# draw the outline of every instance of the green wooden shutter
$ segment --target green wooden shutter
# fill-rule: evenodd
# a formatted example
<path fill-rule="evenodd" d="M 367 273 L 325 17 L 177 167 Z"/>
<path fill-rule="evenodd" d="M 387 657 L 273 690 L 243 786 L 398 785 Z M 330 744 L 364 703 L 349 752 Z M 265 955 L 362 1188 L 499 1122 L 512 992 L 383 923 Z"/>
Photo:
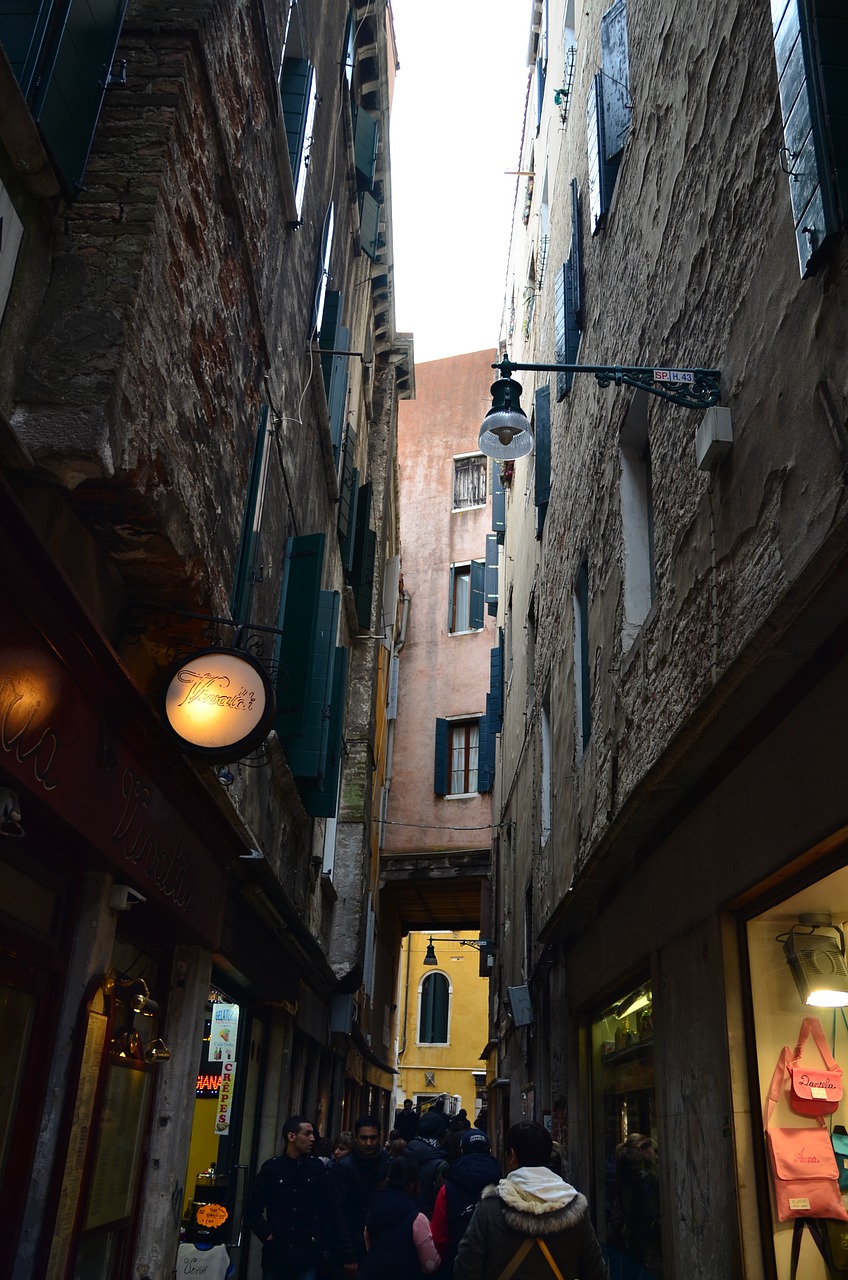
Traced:
<path fill-rule="evenodd" d="M 14 74 L 25 97 L 29 98 L 37 67 L 42 55 L 47 27 L 54 7 L 54 0 L 12 0 L 11 4 L 4 4 L 0 19 L 0 39 Z"/>
<path fill-rule="evenodd" d="M 484 596 L 485 574 L 485 561 L 473 560 L 470 565 L 470 591 L 469 624 L 471 630 L 480 629 L 484 626 Z"/>
<path fill-rule="evenodd" d="M 380 229 L 381 206 L 370 192 L 364 191 L 359 194 L 360 224 L 360 247 L 372 260 L 376 260 L 380 247 L 379 243 Z"/>
<path fill-rule="evenodd" d="M 506 519 L 506 495 L 501 479 L 501 464 L 496 460 L 492 460 L 492 528 L 498 535 L 498 541 L 502 543 L 505 539 Z"/>
<path fill-rule="evenodd" d="M 353 468 L 347 501 L 349 513 L 343 537 L 340 530 L 340 555 L 343 568 L 348 578 L 352 572 L 354 559 L 357 514 L 361 487 L 359 481 L 360 474 L 358 468 Z"/>
<path fill-rule="evenodd" d="M 448 1034 L 449 992 L 448 980 L 439 972 L 428 974 L 422 984 L 420 1001 L 419 1036 L 421 1043 L 443 1044 L 447 1042 Z"/>
<path fill-rule="evenodd" d="M 498 602 L 499 536 L 494 532 L 486 535 L 486 549 L 484 587 L 484 595 L 488 614 L 493 616 L 497 615 Z"/>
<path fill-rule="evenodd" d="M 307 170 L 316 97 L 315 70 L 308 59 L 300 57 L 286 57 L 283 62 L 279 83 L 281 102 L 295 193 L 295 198 L 298 216 L 301 210 Z"/>
<path fill-rule="evenodd" d="M 434 792 L 438 795 L 447 795 L 448 783 L 448 755 L 449 745 L 448 720 L 437 718 L 435 724 L 434 780 Z"/>
<path fill-rule="evenodd" d="M 362 577 L 354 589 L 354 595 L 357 617 L 360 627 L 366 630 L 370 627 L 373 592 L 374 571 L 376 559 L 377 537 L 376 533 L 370 528 L 366 530 Z"/>
<path fill-rule="evenodd" d="M 354 109 L 354 150 L 357 188 L 361 191 L 369 191 L 373 188 L 378 146 L 379 128 L 378 121 L 360 106 Z"/>
<path fill-rule="evenodd" d="M 82 189 L 83 177 L 124 19 L 128 0 L 65 0 L 53 4 L 43 3 L 36 15 L 31 0 L 3 6 L 14 11 L 0 15 L 0 38 L 5 46 L 8 35 L 21 86 L 51 154 L 71 194 Z"/>
<path fill-rule="evenodd" d="M 258 553 L 270 450 L 271 433 L 269 429 L 269 407 L 263 406 L 256 435 L 244 509 L 238 556 L 230 605 L 231 615 L 236 622 L 243 623 L 249 621 L 251 596 Z"/>
<path fill-rule="evenodd" d="M 279 670 L 276 689 L 277 713 L 274 727 L 281 739 L 303 733 L 306 714 L 306 693 L 314 657 L 317 613 L 326 535 L 317 533 L 289 538 L 287 545 L 278 625 L 282 632 L 277 648 L 276 659 Z"/>
<path fill-rule="evenodd" d="M 356 585 L 361 578 L 363 558 L 365 553 L 366 532 L 369 530 L 372 498 L 372 482 L 366 482 L 359 487 L 357 498 L 355 527 L 350 574 L 352 585 Z"/>
<path fill-rule="evenodd" d="M 848 162 L 848 115 L 844 87 L 848 79 L 848 22 L 836 10 L 824 4 L 818 31 L 812 17 L 810 0 L 790 0 L 785 4 L 773 4 L 774 40 L 784 137 L 783 167 L 789 172 L 789 190 L 802 278 L 813 274 L 820 264 L 823 250 L 837 232 L 846 213 Z M 828 104 L 837 111 L 828 116 Z M 819 50 L 823 61 L 818 64 Z"/>
<path fill-rule="evenodd" d="M 349 350 L 350 332 L 341 322 L 343 311 L 343 296 L 339 291 L 328 290 L 324 308 L 324 314 L 319 337 L 319 345 L 327 354 L 322 355 L 321 360 L 327 403 L 334 462 L 337 466 L 345 418 L 348 382 L 348 357 L 344 355 L 333 355 L 329 352 Z"/>
<path fill-rule="evenodd" d="M 535 504 L 537 513 L 536 528 L 536 537 L 541 537 L 551 489 L 551 431 L 550 388 L 547 384 L 536 389 L 535 398 Z"/>
<path fill-rule="evenodd" d="M 289 766 L 296 779 L 322 779 L 326 771 L 328 751 L 340 595 L 337 591 L 319 591 L 312 666 L 307 685 L 303 729 L 298 735 L 281 739 Z"/>
<path fill-rule="evenodd" d="M 356 435 L 354 428 L 348 424 L 343 443 L 341 470 L 339 481 L 338 535 L 341 542 L 347 537 L 348 530 L 355 519 L 355 508 L 356 484 L 358 484 L 358 474 L 354 466 Z"/>
<path fill-rule="evenodd" d="M 335 650 L 326 765 L 323 777 L 313 785 L 304 784 L 300 789 L 301 798 L 307 813 L 313 817 L 331 818 L 337 815 L 339 783 L 344 746 L 344 725 L 346 708 L 349 650 L 338 646 Z"/>

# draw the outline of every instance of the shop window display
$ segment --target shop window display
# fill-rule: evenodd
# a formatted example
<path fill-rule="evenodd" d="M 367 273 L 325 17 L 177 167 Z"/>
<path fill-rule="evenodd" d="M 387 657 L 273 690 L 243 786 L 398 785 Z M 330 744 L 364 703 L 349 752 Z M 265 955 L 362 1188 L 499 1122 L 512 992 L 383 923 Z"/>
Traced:
<path fill-rule="evenodd" d="M 774 906 L 747 922 L 747 933 L 759 1103 L 754 1109 L 756 1126 L 759 1113 L 766 1133 L 766 1184 L 760 1192 L 768 1202 L 777 1280 L 791 1280 L 793 1246 L 800 1251 L 797 1274 L 807 1280 L 827 1280 L 830 1274 L 842 1274 L 848 1258 L 848 1114 L 841 1073 L 848 1061 L 848 971 L 845 961 L 845 925 L 848 918 L 848 872 L 840 871 Z"/>
<path fill-rule="evenodd" d="M 595 1202 L 598 1216 L 597 1229 L 613 1280 L 660 1280 L 663 1274 L 656 1118 L 652 987 L 647 982 L 625 994 L 594 1017 L 591 1024 L 592 1096 L 595 1167 Z"/>

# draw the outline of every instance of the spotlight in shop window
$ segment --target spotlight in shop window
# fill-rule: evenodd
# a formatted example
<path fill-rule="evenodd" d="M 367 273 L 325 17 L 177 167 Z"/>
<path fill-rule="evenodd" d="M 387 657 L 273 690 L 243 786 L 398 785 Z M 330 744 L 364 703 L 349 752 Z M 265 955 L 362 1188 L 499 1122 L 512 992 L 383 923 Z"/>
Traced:
<path fill-rule="evenodd" d="M 800 997 L 804 1004 L 816 1007 L 836 1007 L 848 1005 L 848 968 L 845 957 L 845 940 L 842 928 L 834 924 L 830 913 L 802 914 L 797 924 L 792 926 L 788 932 L 778 936 Z"/>
<path fill-rule="evenodd" d="M 171 1058 L 171 1054 L 170 1050 L 161 1038 L 156 1038 L 146 1044 L 144 1052 L 144 1061 L 150 1063 L 165 1061 Z"/>

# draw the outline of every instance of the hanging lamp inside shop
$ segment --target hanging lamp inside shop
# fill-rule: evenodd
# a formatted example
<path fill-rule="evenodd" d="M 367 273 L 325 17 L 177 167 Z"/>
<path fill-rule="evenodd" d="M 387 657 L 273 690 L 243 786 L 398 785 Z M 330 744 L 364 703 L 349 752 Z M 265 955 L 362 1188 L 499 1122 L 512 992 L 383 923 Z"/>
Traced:
<path fill-rule="evenodd" d="M 842 928 L 834 924 L 830 913 L 803 914 L 787 933 L 778 936 L 800 997 L 804 1004 L 815 1007 L 831 1007 L 848 1006 L 848 968 L 845 957 L 845 940 Z"/>

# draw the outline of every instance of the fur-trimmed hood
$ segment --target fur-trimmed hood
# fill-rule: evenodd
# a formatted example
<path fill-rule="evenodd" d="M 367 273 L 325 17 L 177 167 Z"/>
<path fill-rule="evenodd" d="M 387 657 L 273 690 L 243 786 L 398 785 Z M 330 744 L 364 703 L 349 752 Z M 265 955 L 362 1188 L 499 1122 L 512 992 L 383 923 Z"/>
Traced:
<path fill-rule="evenodd" d="M 496 1197 L 500 1200 L 506 1224 L 509 1228 L 525 1235 L 540 1236 L 553 1235 L 577 1225 L 586 1215 L 588 1208 L 586 1198 L 568 1183 L 559 1178 L 546 1168 L 522 1167 L 501 1180 L 498 1184 L 484 1188 L 482 1199 Z"/>

